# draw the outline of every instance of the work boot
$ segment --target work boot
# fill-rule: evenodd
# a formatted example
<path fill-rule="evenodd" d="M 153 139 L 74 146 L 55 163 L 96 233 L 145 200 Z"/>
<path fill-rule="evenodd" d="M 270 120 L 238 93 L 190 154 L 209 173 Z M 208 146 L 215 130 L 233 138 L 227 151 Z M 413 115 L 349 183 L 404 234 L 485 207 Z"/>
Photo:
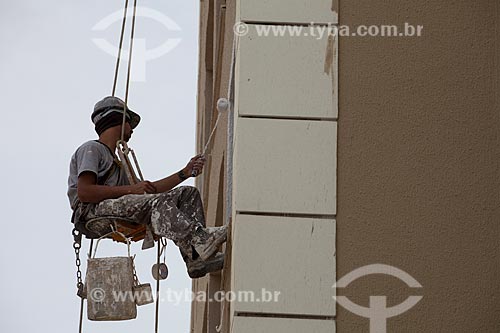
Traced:
<path fill-rule="evenodd" d="M 207 228 L 197 227 L 192 236 L 191 243 L 195 250 L 199 255 L 203 261 L 207 261 L 217 250 L 220 245 L 226 241 L 227 237 L 227 226 L 223 226 L 219 227 L 211 227 Z"/>
<path fill-rule="evenodd" d="M 199 257 L 195 260 L 187 260 L 186 263 L 188 275 L 193 279 L 200 278 L 204 276 L 208 273 L 214 272 L 218 271 L 222 269 L 224 264 L 224 253 L 218 251 L 218 253 L 209 258 L 208 260 L 204 261 Z"/>

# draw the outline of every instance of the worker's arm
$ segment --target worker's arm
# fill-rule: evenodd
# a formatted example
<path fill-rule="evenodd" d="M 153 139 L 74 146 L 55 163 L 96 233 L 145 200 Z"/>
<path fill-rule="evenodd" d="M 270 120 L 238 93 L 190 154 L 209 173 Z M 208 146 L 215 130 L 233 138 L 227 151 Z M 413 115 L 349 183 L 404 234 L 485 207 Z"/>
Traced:
<path fill-rule="evenodd" d="M 178 173 L 174 173 L 174 174 L 153 183 L 158 193 L 166 192 L 172 189 L 176 186 L 185 180 L 181 179 Z M 187 178 L 191 177 L 194 171 L 197 177 L 202 173 L 205 161 L 204 157 L 200 155 L 196 155 L 198 156 L 193 157 L 190 161 L 182 171 Z"/>
<path fill-rule="evenodd" d="M 116 186 L 97 185 L 97 177 L 95 173 L 91 172 L 83 172 L 78 178 L 77 192 L 79 200 L 84 203 L 98 203 L 104 200 L 118 198 L 124 195 L 133 194 L 155 193 L 158 191 L 151 182 L 145 181 L 134 185 Z"/>
<path fill-rule="evenodd" d="M 172 189 L 183 181 L 177 173 L 171 175 L 161 180 L 154 182 L 145 181 L 132 185 L 117 186 L 97 185 L 97 177 L 95 173 L 91 172 L 83 172 L 78 178 L 77 192 L 79 200 L 84 203 L 98 203 L 107 199 L 114 199 L 129 194 L 150 194 L 166 192 Z M 195 170 L 197 175 L 201 175 L 205 161 L 205 158 L 199 155 L 192 158 L 182 171 L 189 179 Z"/>

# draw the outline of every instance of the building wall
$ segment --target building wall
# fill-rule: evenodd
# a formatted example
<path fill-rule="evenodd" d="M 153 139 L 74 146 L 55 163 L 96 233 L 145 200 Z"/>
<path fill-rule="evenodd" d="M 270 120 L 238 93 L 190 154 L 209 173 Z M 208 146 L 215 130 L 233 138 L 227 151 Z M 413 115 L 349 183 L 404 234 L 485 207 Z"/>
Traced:
<path fill-rule="evenodd" d="M 278 28 L 284 24 L 306 25 L 312 22 L 337 22 L 337 7 L 330 1 L 305 2 L 301 0 L 288 1 L 286 6 L 279 0 L 260 2 L 249 0 L 238 0 L 236 8 L 236 21 L 246 23 L 248 33 L 237 39 L 235 78 L 232 219 L 233 224 L 231 278 L 233 291 L 251 291 L 260 296 L 263 289 L 272 293 L 279 292 L 279 297 L 271 302 L 254 302 L 236 301 L 231 304 L 231 332 L 254 332 L 257 326 L 262 331 L 303 332 L 306 326 L 318 333 L 335 331 L 335 303 L 332 297 L 332 285 L 336 282 L 335 268 L 336 161 L 338 97 L 337 86 L 337 39 L 325 35 L 321 38 L 290 36 L 258 36 L 259 29 Z"/>
<path fill-rule="evenodd" d="M 422 295 L 422 300 L 408 312 L 387 320 L 388 332 L 498 332 L 500 312 L 499 183 L 499 106 L 498 101 L 499 7 L 498 0 L 464 1 L 351 1 L 329 2 L 328 11 L 314 9 L 324 6 L 326 1 L 239 1 L 200 1 L 200 67 L 198 105 L 198 147 L 203 147 L 217 118 L 216 99 L 227 96 L 233 45 L 233 24 L 238 17 L 255 25 L 336 21 L 335 11 L 340 25 L 403 24 L 424 25 L 422 38 L 345 37 L 332 40 L 261 40 L 250 34 L 239 39 L 235 77 L 236 109 L 231 120 L 226 113 L 221 117 L 203 177 L 197 180 L 204 196 L 209 226 L 231 222 L 232 236 L 226 247 L 226 266 L 223 272 L 193 282 L 193 289 L 208 291 L 268 288 L 288 290 L 287 295 L 279 304 L 253 304 L 192 302 L 192 332 L 214 332 L 219 324 L 224 332 L 333 332 L 369 332 L 369 320 L 353 314 L 340 306 L 335 309 L 329 299 L 333 280 L 366 265 L 380 263 L 398 267 L 413 276 L 423 287 L 417 290 L 392 277 L 377 275 L 367 276 L 336 292 L 363 306 L 369 306 L 369 296 L 387 295 L 389 306 L 398 305 L 410 295 Z M 228 145 L 228 122 L 234 130 L 234 141 Z"/>
<path fill-rule="evenodd" d="M 234 21 L 235 10 L 234 3 L 230 2 L 226 6 L 225 1 L 203 0 L 200 4 L 200 45 L 198 91 L 197 144 L 198 151 L 202 151 L 218 116 L 216 105 L 217 98 L 227 91 L 229 79 L 229 70 L 231 61 L 232 37 L 232 28 L 226 28 L 226 24 L 231 27 Z M 226 188 L 226 154 L 228 113 L 221 117 L 207 155 L 207 162 L 204 173 L 197 180 L 197 185 L 201 190 L 206 211 L 207 226 L 218 226 L 224 224 L 228 217 L 225 213 L 227 206 L 228 198 Z M 223 320 L 227 328 L 229 313 L 229 304 L 203 301 L 193 301 L 191 311 L 191 332 L 215 332 Z M 208 275 L 201 279 L 193 280 L 193 292 L 201 291 L 206 292 L 213 296 L 215 292 L 221 289 L 231 290 L 230 282 L 231 240 L 228 240 L 227 245 L 223 249 L 226 253 L 224 272 Z"/>
<path fill-rule="evenodd" d="M 500 277 L 499 146 L 498 62 L 499 58 L 499 0 L 463 1 L 366 1 L 340 1 L 340 23 L 351 26 L 377 24 L 402 24 L 406 21 L 425 26 L 421 38 L 341 38 L 339 50 L 339 123 L 338 164 L 337 259 L 338 278 L 363 265 L 378 263 L 393 265 L 411 274 L 424 288 L 415 290 L 394 278 L 373 276 L 360 279 L 341 292 L 357 303 L 367 307 L 369 295 L 387 295 L 389 305 L 397 305 L 410 295 L 424 295 L 423 299 L 410 311 L 388 320 L 388 332 L 500 332 Z M 339 332 L 368 332 L 368 321 L 338 307 L 337 325 Z"/>

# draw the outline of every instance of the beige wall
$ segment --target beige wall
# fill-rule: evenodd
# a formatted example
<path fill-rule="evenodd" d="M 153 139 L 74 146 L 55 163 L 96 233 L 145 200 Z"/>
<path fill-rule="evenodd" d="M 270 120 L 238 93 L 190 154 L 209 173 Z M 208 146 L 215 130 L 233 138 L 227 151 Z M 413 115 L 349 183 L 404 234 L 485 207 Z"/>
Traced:
<path fill-rule="evenodd" d="M 232 35 L 226 32 L 232 30 L 235 10 L 234 3 L 228 3 L 226 10 L 225 1 L 203 0 L 200 4 L 200 45 L 198 91 L 197 142 L 198 150 L 202 150 L 218 115 L 215 105 L 217 98 L 227 91 L 231 58 Z M 226 159 L 227 113 L 220 119 L 219 126 L 220 130 L 216 131 L 207 158 L 206 168 L 202 176 L 197 178 L 197 185 L 202 191 L 206 215 L 207 225 L 211 226 L 222 225 L 227 217 L 225 213 L 228 198 L 225 190 Z M 191 310 L 191 332 L 216 332 L 216 328 L 221 322 L 224 313 L 224 323 L 229 316 L 229 304 L 198 302 L 193 302 Z M 231 252 L 230 248 L 224 248 L 226 255 L 224 272 L 220 273 L 210 274 L 201 279 L 193 280 L 193 291 L 203 291 L 212 294 L 221 289 L 230 290 L 230 272 Z M 225 26 L 226 20 L 229 27 Z M 230 239 L 228 245 L 232 244 Z"/>
<path fill-rule="evenodd" d="M 367 307 L 369 295 L 387 295 L 389 304 L 396 305 L 412 294 L 423 295 L 422 301 L 404 315 L 389 319 L 387 332 L 500 332 L 500 282 L 499 141 L 498 66 L 499 56 L 499 0 L 461 1 L 365 1 L 340 1 L 340 23 L 354 26 L 360 24 L 401 24 L 405 22 L 424 25 L 422 38 L 341 38 L 339 50 L 339 127 L 338 160 L 337 271 L 338 278 L 358 267 L 379 262 L 397 266 L 414 276 L 423 286 L 422 290 L 412 290 L 396 279 L 375 276 L 361 279 L 342 292 L 356 302 Z M 339 332 L 368 332 L 368 320 L 356 316 L 338 307 L 337 326 Z"/>
<path fill-rule="evenodd" d="M 377 24 L 402 24 L 406 21 L 424 26 L 422 38 L 340 38 L 339 45 L 337 174 L 336 179 L 336 273 L 338 278 L 361 266 L 377 263 L 393 265 L 409 273 L 424 286 L 419 290 L 411 289 L 395 278 L 374 275 L 360 279 L 338 293 L 365 307 L 371 295 L 387 295 L 389 306 L 399 304 L 410 295 L 423 295 L 423 300 L 407 313 L 388 320 L 388 332 L 500 332 L 500 256 L 499 131 L 499 2 L 495 0 L 459 1 L 341 0 L 338 9 L 339 23 L 351 26 Z M 202 0 L 201 4 L 198 142 L 202 146 L 215 120 L 214 101 L 226 92 L 231 60 L 232 26 L 236 12 L 235 3 L 229 0 L 223 9 L 224 1 Z M 226 169 L 226 131 L 217 131 L 207 170 L 198 184 L 203 190 L 209 224 L 218 225 L 226 219 L 227 194 L 224 189 Z M 306 331 L 304 324 L 312 331 L 333 330 L 332 320 L 318 320 L 298 319 L 255 318 L 244 316 L 233 322 L 235 332 L 255 331 L 272 332 Z M 235 305 L 220 306 L 194 302 L 192 310 L 192 332 L 214 332 L 223 312 L 224 332 L 228 332 L 229 317 Z M 225 272 L 194 281 L 194 290 L 232 290 L 231 275 L 235 272 L 230 262 L 244 257 L 233 258 L 232 248 L 252 246 L 247 239 L 234 239 L 228 243 Z M 369 332 L 368 319 L 357 316 L 337 306 L 336 324 L 338 332 Z M 279 16 L 261 18 L 283 22 L 297 22 L 296 11 L 288 10 L 302 2 L 294 0 Z M 246 233 L 256 232 L 251 221 L 241 224 Z M 248 192 L 242 192 L 244 204 L 249 203 Z M 219 126 L 225 128 L 228 119 L 224 117 Z M 254 105 L 249 112 L 263 112 Z M 275 7 L 276 0 L 266 3 Z M 256 80 L 267 74 L 263 72 Z"/>

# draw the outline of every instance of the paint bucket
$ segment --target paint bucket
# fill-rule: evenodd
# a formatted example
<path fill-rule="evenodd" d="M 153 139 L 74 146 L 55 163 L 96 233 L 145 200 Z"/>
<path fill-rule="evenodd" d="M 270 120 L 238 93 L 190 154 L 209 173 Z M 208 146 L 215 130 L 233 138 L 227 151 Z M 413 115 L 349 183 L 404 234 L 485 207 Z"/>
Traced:
<path fill-rule="evenodd" d="M 133 259 L 130 255 L 130 242 L 127 238 L 128 252 L 128 256 L 122 257 L 94 258 L 100 238 L 97 242 L 94 256 L 88 259 L 86 280 L 87 296 L 87 311 L 88 319 L 94 321 L 114 321 L 135 319 L 137 315 L 136 304 L 134 294 L 134 270 Z"/>
<path fill-rule="evenodd" d="M 152 303 L 154 302 L 151 285 L 148 283 L 144 284 L 140 284 L 133 287 L 135 299 L 137 306 L 140 306 Z"/>

